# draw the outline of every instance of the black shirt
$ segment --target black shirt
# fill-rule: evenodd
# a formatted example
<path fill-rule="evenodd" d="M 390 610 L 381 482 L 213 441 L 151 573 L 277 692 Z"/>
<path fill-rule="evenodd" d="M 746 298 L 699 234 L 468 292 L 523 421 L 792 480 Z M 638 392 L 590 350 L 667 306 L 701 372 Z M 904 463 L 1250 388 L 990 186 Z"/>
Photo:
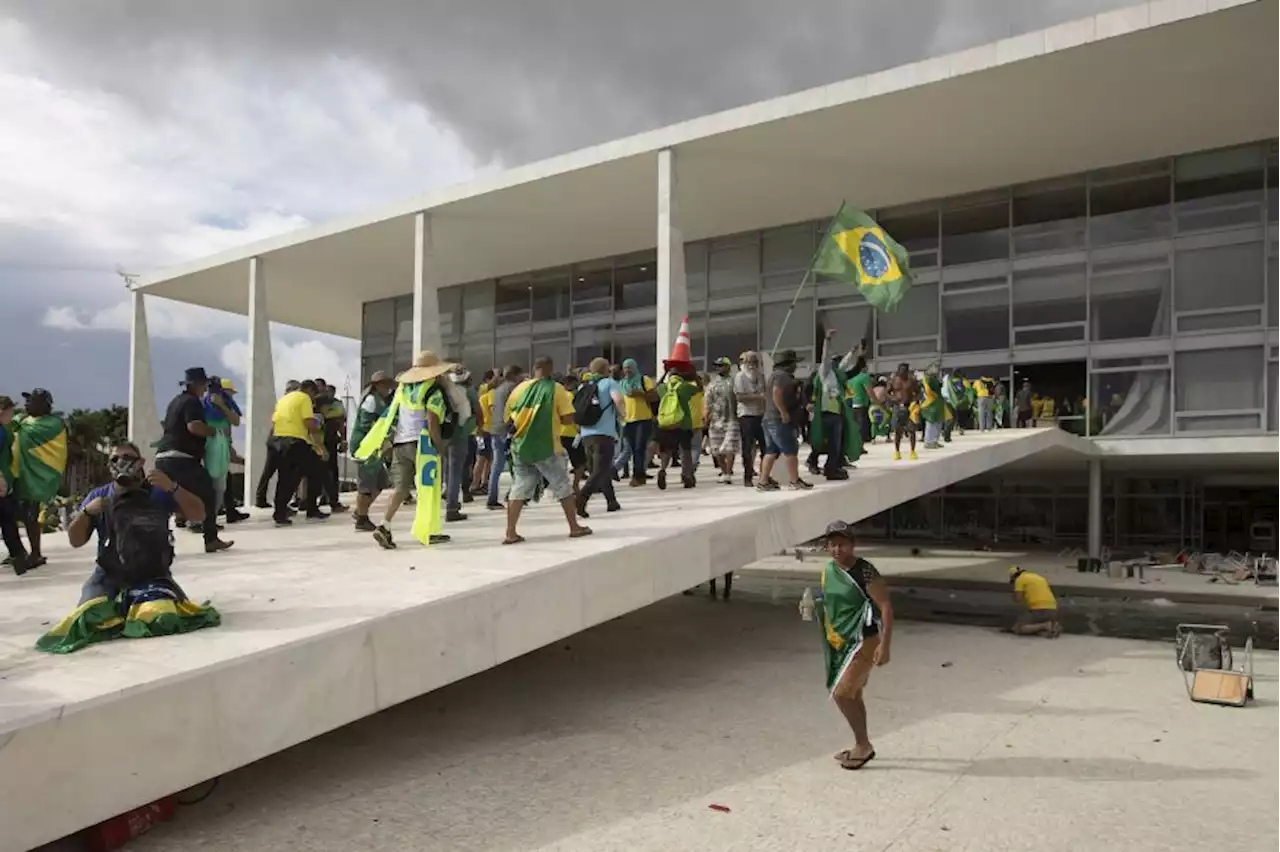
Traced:
<path fill-rule="evenodd" d="M 864 593 L 873 611 L 873 620 L 871 624 L 865 626 L 863 631 L 864 635 L 871 635 L 878 634 L 881 621 L 881 614 L 878 606 L 869 594 L 869 586 L 881 577 L 877 569 L 867 560 L 857 557 L 854 566 L 845 570 Z"/>
<path fill-rule="evenodd" d="M 173 451 L 180 452 L 200 460 L 204 458 L 205 438 L 191 433 L 186 426 L 191 422 L 206 422 L 204 407 L 200 399 L 183 391 L 168 404 L 163 423 L 163 435 L 158 445 L 159 452 Z"/>
<path fill-rule="evenodd" d="M 785 370 L 775 369 L 766 382 L 765 393 L 765 406 L 763 420 L 767 422 L 780 422 L 781 418 L 780 413 L 774 401 L 773 392 L 776 387 L 780 389 L 784 405 L 794 422 L 797 411 L 800 407 L 799 382 L 795 377 Z"/>

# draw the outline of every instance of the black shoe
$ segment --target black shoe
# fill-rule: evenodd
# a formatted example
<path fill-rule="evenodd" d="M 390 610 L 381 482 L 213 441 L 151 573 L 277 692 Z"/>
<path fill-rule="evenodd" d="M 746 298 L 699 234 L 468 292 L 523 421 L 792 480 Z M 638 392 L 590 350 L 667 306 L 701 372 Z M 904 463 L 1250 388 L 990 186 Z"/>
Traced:
<path fill-rule="evenodd" d="M 288 527 L 293 525 L 292 517 L 287 516 L 275 517 L 273 519 L 275 527 Z"/>
<path fill-rule="evenodd" d="M 756 491 L 769 492 L 779 491 L 780 487 L 776 482 L 771 479 L 763 482 L 755 486 Z"/>
<path fill-rule="evenodd" d="M 349 507 L 340 503 L 329 504 L 331 514 L 337 514 L 349 512 Z"/>
<path fill-rule="evenodd" d="M 501 503 L 486 503 L 486 509 L 492 511 L 498 511 L 507 509 L 505 505 Z"/>
<path fill-rule="evenodd" d="M 384 525 L 378 525 L 373 532 L 373 537 L 380 547 L 384 549 L 395 549 L 397 545 L 395 543 L 391 531 Z"/>
<path fill-rule="evenodd" d="M 462 503 L 470 503 L 474 502 L 474 497 L 469 491 L 465 490 L 462 492 L 461 499 Z"/>
<path fill-rule="evenodd" d="M 692 476 L 687 477 L 681 477 L 682 484 L 685 489 L 691 489 L 696 487 L 696 479 Z"/>
<path fill-rule="evenodd" d="M 263 509 L 273 509 L 272 505 L 264 499 L 260 499 L 255 502 L 254 505 L 256 508 Z"/>
<path fill-rule="evenodd" d="M 246 520 L 251 516 L 248 513 L 240 512 L 236 510 L 228 510 L 226 517 L 226 521 L 228 524 L 240 522 Z"/>
<path fill-rule="evenodd" d="M 575 507 L 577 516 L 583 518 L 589 518 L 589 515 L 586 510 L 586 504 L 589 496 L 579 493 L 575 499 Z"/>
<path fill-rule="evenodd" d="M 305 516 L 306 520 L 327 520 L 330 516 L 329 514 L 316 509 L 306 511 Z"/>
<path fill-rule="evenodd" d="M 656 478 L 657 480 L 656 485 L 659 490 L 665 490 L 667 484 L 666 469 L 660 469 Z"/>
<path fill-rule="evenodd" d="M 367 533 L 375 531 L 377 528 L 367 516 L 353 515 L 355 532 Z"/>
<path fill-rule="evenodd" d="M 10 557 L 6 560 L 6 564 L 10 565 L 15 575 L 20 576 L 24 575 L 28 570 L 28 561 L 26 557 Z"/>
<path fill-rule="evenodd" d="M 205 541 L 204 548 L 206 553 L 212 553 L 226 550 L 232 547 L 234 543 L 233 541 L 215 539 L 210 541 Z"/>
<path fill-rule="evenodd" d="M 606 511 L 610 513 L 617 512 L 623 510 L 620 504 L 616 502 L 607 506 Z"/>
<path fill-rule="evenodd" d="M 821 475 L 821 470 L 816 464 L 810 463 L 807 466 L 807 470 L 814 476 Z"/>
<path fill-rule="evenodd" d="M 451 510 L 446 513 L 445 520 L 448 522 L 455 522 L 467 520 L 467 515 L 457 510 Z"/>
<path fill-rule="evenodd" d="M 829 481 L 834 481 L 849 480 L 849 474 L 843 469 L 831 471 L 824 474 L 825 479 Z"/>
<path fill-rule="evenodd" d="M 451 541 L 451 536 L 444 534 L 433 534 L 429 536 L 428 544 L 443 544 Z"/>

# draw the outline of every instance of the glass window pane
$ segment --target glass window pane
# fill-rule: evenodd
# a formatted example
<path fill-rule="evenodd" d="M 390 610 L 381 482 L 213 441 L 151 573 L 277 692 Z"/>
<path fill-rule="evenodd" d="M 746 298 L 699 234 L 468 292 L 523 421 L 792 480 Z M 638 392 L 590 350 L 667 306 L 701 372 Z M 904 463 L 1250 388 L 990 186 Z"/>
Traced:
<path fill-rule="evenodd" d="M 943 497 L 943 535 L 950 538 L 966 538 L 990 542 L 995 526 L 997 502 L 995 496 L 956 495 L 948 493 Z"/>
<path fill-rule="evenodd" d="M 938 539 L 942 533 L 942 497 L 940 493 L 935 492 L 898 505 L 891 510 L 893 533 L 895 538 L 924 539 Z"/>
<path fill-rule="evenodd" d="M 1009 257 L 1009 204 L 1003 201 L 997 203 L 944 211 L 942 215 L 942 263 L 947 266 L 1000 259 Z"/>
<path fill-rule="evenodd" d="M 709 292 L 713 295 L 744 295 L 756 293 L 760 279 L 759 258 L 760 247 L 757 242 L 753 239 L 734 239 L 723 244 L 713 242 L 709 257 Z"/>
<path fill-rule="evenodd" d="M 1178 311 L 1197 310 L 1227 307 L 1261 305 L 1263 301 L 1265 260 L 1263 242 L 1256 241 L 1189 250 L 1178 250 L 1175 254 L 1175 299 Z"/>
<path fill-rule="evenodd" d="M 475 331 L 494 329 L 495 311 L 495 289 L 494 282 L 488 280 L 469 284 L 463 286 L 463 333 L 469 335 Z"/>
<path fill-rule="evenodd" d="M 1278 414 L 1280 410 L 1280 366 L 1274 360 L 1267 364 L 1268 399 L 1267 422 L 1266 429 L 1274 433 L 1280 426 Z"/>
<path fill-rule="evenodd" d="M 1090 280 L 1090 340 L 1108 340 L 1167 336 L 1169 332 L 1169 312 L 1170 272 L 1168 268 L 1139 268 L 1126 269 L 1120 268 L 1101 276 L 1096 270 Z"/>
<path fill-rule="evenodd" d="M 1226 330 L 1240 328 L 1253 328 L 1262 326 L 1262 310 L 1254 309 L 1224 313 L 1197 315 L 1181 315 L 1177 317 L 1176 329 L 1178 333 Z"/>
<path fill-rule="evenodd" d="M 1216 432 L 1246 432 L 1259 430 L 1260 415 L 1248 414 L 1211 416 L 1207 415 L 1178 418 L 1177 425 L 1178 430 L 1182 432 L 1211 431 Z"/>
<path fill-rule="evenodd" d="M 813 255 L 815 244 L 815 227 L 811 222 L 798 225 L 770 229 L 762 232 L 762 263 L 764 273 L 788 271 L 798 271 L 802 273 L 808 266 Z"/>
<path fill-rule="evenodd" d="M 943 296 L 943 352 L 965 352 L 1007 348 L 1010 344 L 1009 319 L 1009 291 L 1007 287 L 998 289 Z"/>
<path fill-rule="evenodd" d="M 614 357 L 618 363 L 627 358 L 634 359 L 644 374 L 653 377 L 657 368 L 654 325 L 651 323 L 643 326 L 618 326 L 614 336 Z"/>
<path fill-rule="evenodd" d="M 756 310 L 717 314 L 713 309 L 708 319 L 706 336 L 707 344 L 705 352 L 708 361 L 724 356 L 729 358 L 736 363 L 741 352 L 757 349 Z M 793 316 L 791 322 L 798 324 L 802 316 Z M 810 300 L 809 319 L 810 326 L 812 322 L 812 303 Z M 792 330 L 789 323 L 788 334 Z"/>
<path fill-rule="evenodd" d="M 913 269 L 935 268 L 938 264 L 939 226 L 939 209 L 934 206 L 926 208 L 888 208 L 878 212 L 876 219 L 881 228 L 910 253 L 910 264 Z"/>
<path fill-rule="evenodd" d="M 462 287 L 458 286 L 440 288 L 438 295 L 441 333 L 442 337 L 447 340 L 455 338 L 461 334 L 462 324 Z"/>
<path fill-rule="evenodd" d="M 394 346 L 395 324 L 393 299 L 364 302 L 362 329 L 362 352 L 366 355 L 389 354 Z"/>
<path fill-rule="evenodd" d="M 657 281 L 656 276 L 656 260 L 651 259 L 645 262 L 628 264 L 617 268 L 614 273 L 615 305 L 618 310 L 651 307 L 656 306 Z M 692 283 L 686 270 L 687 282 Z"/>
<path fill-rule="evenodd" d="M 787 323 L 778 348 L 797 348 L 813 346 L 815 341 L 814 322 L 814 299 L 799 299 L 791 316 Z M 776 342 L 790 303 L 768 303 L 761 305 L 761 330 L 758 348 L 762 350 L 770 350 Z"/>
<path fill-rule="evenodd" d="M 495 305 L 495 318 L 498 326 L 529 324 L 531 315 L 531 280 L 527 275 L 513 278 L 501 279 L 497 282 Z M 528 365 L 524 365 L 527 370 Z"/>
<path fill-rule="evenodd" d="M 685 243 L 685 268 L 688 296 L 690 305 L 705 304 L 707 297 L 707 245 L 705 241 Z M 656 303 L 656 285 L 655 287 L 655 305 Z"/>
<path fill-rule="evenodd" d="M 1086 301 L 1087 273 L 1084 263 L 1066 266 L 1031 270 L 1014 271 L 1012 284 L 1013 322 L 1014 326 L 1037 326 L 1071 322 L 1082 322 L 1086 320 Z"/>
<path fill-rule="evenodd" d="M 601 328 L 573 329 L 573 360 L 572 367 L 584 369 L 594 357 L 604 357 L 613 363 L 613 333 L 611 328 Z"/>
<path fill-rule="evenodd" d="M 880 312 L 877 319 L 880 341 L 896 339 L 921 337 L 938 334 L 938 283 L 917 284 L 909 289 L 894 312 Z"/>
<path fill-rule="evenodd" d="M 1169 370 L 1165 369 L 1152 370 L 1094 373 L 1091 379 L 1091 391 L 1090 408 L 1093 419 L 1091 435 L 1106 437 L 1145 434 L 1169 434 L 1171 421 L 1170 406 Z"/>
<path fill-rule="evenodd" d="M 1264 350 L 1260 347 L 1176 353 L 1175 359 L 1176 391 L 1176 411 L 1215 411 L 1263 408 L 1262 391 L 1264 359 Z"/>
<path fill-rule="evenodd" d="M 1092 245 L 1097 246 L 1165 237 L 1170 234 L 1170 183 L 1168 175 L 1154 175 L 1127 181 L 1093 186 L 1090 195 L 1090 237 Z"/>
<path fill-rule="evenodd" d="M 555 371 L 562 374 L 574 365 L 570 364 L 572 351 L 568 336 L 538 340 L 535 336 L 532 347 L 532 360 L 544 356 L 552 358 Z"/>
<path fill-rule="evenodd" d="M 1015 188 L 1013 197 L 1014 253 L 1020 255 L 1067 250 L 1084 247 L 1087 203 L 1085 180 L 1081 178 L 1065 183 L 1060 182 Z"/>
<path fill-rule="evenodd" d="M 530 371 L 532 361 L 530 354 L 530 338 L 524 335 L 502 339 L 498 339 L 496 345 L 496 363 L 504 368 L 508 366 L 519 366 L 526 372 Z"/>
<path fill-rule="evenodd" d="M 362 387 L 368 384 L 370 378 L 374 372 L 381 371 L 394 375 L 396 368 L 391 355 L 387 354 L 367 355 L 361 359 L 361 381 Z"/>
<path fill-rule="evenodd" d="M 1178 158 L 1175 167 L 1175 196 L 1179 231 L 1210 229 L 1260 222 L 1262 214 L 1265 153 L 1262 145 L 1251 145 L 1245 147 L 1189 154 Z"/>
<path fill-rule="evenodd" d="M 846 352 L 858 346 L 860 342 L 865 340 L 868 357 L 874 352 L 874 310 L 867 302 L 858 305 L 821 309 L 819 317 L 821 333 L 825 334 L 826 330 L 833 328 L 837 331 L 831 343 L 832 352 Z"/>
<path fill-rule="evenodd" d="M 495 360 L 492 332 L 481 332 L 468 334 L 463 338 L 461 349 L 463 363 L 467 365 L 471 372 L 478 375 L 489 369 L 494 369 L 507 366 Z M 528 366 L 521 364 L 524 368 Z"/>
<path fill-rule="evenodd" d="M 613 285 L 613 263 L 611 258 L 605 260 L 575 265 L 573 272 L 572 290 L 573 312 L 574 316 L 611 312 L 614 306 Z"/>
<path fill-rule="evenodd" d="M 407 351 L 412 350 L 413 336 L 413 296 L 397 297 L 394 304 L 396 330 L 395 331 L 395 348 Z"/>
<path fill-rule="evenodd" d="M 569 318 L 570 305 L 570 271 L 566 268 L 535 272 L 530 281 L 530 291 L 532 299 L 532 317 L 534 321 L 545 321 Z"/>

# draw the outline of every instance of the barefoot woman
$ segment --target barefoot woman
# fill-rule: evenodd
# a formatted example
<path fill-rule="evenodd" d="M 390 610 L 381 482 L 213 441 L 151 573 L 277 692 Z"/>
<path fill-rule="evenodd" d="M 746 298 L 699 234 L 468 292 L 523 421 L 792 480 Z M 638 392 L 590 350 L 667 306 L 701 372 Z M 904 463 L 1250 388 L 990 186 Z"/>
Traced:
<path fill-rule="evenodd" d="M 827 526 L 825 536 L 827 549 L 832 558 L 823 570 L 820 621 L 823 628 L 828 690 L 854 733 L 855 745 L 834 755 L 844 769 L 859 770 L 876 755 L 867 733 L 867 715 L 862 693 L 873 668 L 889 663 L 893 617 L 887 586 L 872 564 L 856 556 L 853 527 L 839 520 Z"/>

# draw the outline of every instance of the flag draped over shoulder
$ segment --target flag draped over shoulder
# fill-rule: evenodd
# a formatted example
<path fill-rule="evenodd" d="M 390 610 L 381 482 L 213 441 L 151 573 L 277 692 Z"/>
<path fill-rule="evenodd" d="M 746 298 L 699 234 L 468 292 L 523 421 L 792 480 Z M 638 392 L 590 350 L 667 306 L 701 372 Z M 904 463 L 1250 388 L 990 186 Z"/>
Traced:
<path fill-rule="evenodd" d="M 550 457 L 555 453 L 558 432 L 555 411 L 555 383 L 550 379 L 536 379 L 513 391 L 510 403 L 510 418 L 514 425 L 514 435 L 512 443 L 512 453 L 515 459 L 523 463 L 532 464 Z"/>
<path fill-rule="evenodd" d="M 12 466 L 12 473 L 16 479 L 17 493 L 21 500 L 43 503 L 57 496 L 68 459 L 68 450 L 66 426 L 56 414 L 32 417 L 25 417 L 15 420 Z"/>
<path fill-rule="evenodd" d="M 878 310 L 889 311 L 894 310 L 912 284 L 907 251 L 890 236 L 865 212 L 843 205 L 832 221 L 815 258 L 813 271 L 855 285 L 863 296 Z"/>

